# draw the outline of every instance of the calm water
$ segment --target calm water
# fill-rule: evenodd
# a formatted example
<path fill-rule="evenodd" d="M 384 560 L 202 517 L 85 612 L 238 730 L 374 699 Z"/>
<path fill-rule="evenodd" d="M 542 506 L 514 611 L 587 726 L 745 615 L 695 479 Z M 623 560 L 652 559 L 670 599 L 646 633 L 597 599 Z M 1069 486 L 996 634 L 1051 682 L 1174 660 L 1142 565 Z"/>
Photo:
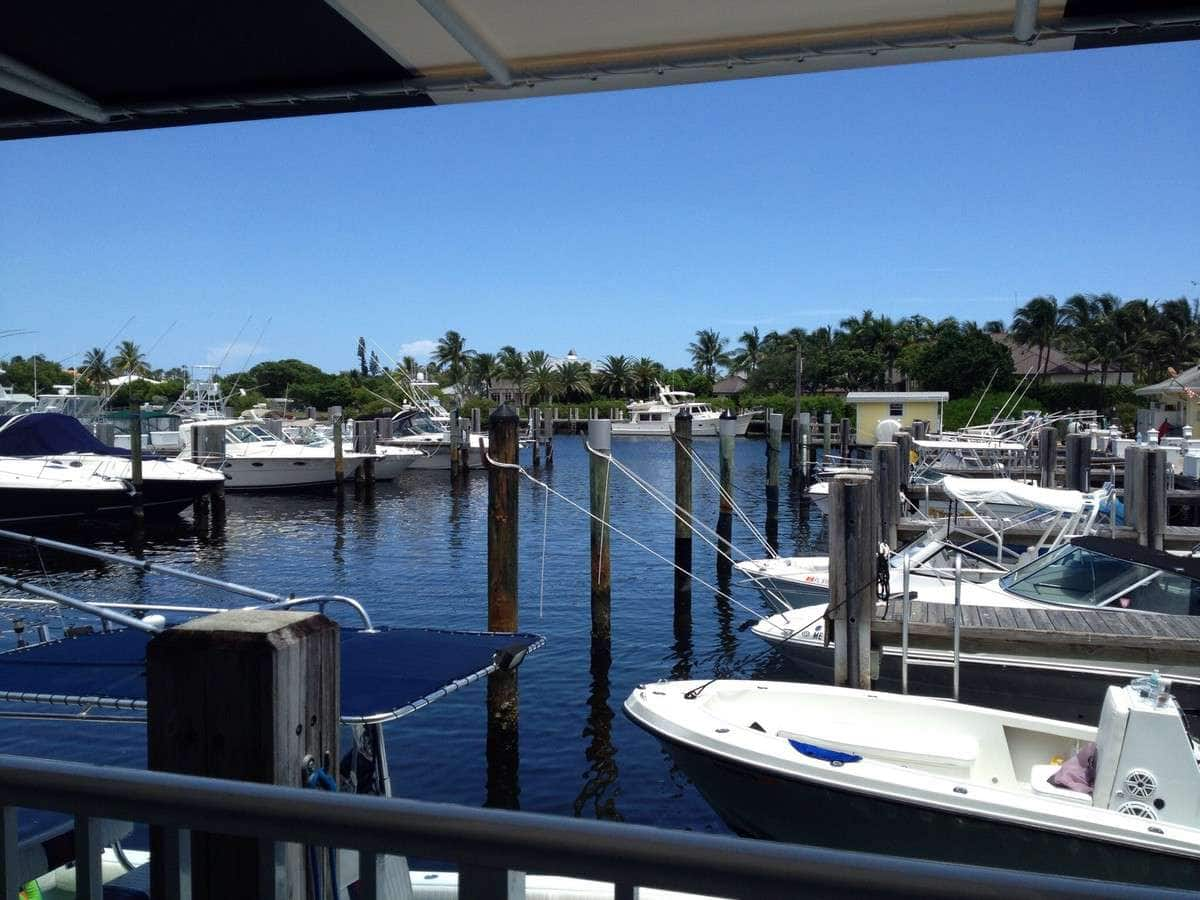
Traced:
<path fill-rule="evenodd" d="M 706 677 L 717 674 L 788 678 L 788 672 L 745 627 L 766 608 L 753 589 L 734 582 L 729 591 L 747 610 L 694 583 L 692 628 L 677 635 L 673 625 L 672 568 L 617 535 L 612 542 L 612 659 L 591 655 L 587 517 L 521 479 L 520 626 L 547 636 L 547 646 L 529 657 L 520 670 L 519 766 L 503 776 L 521 809 L 571 816 L 596 817 L 719 832 L 726 829 L 653 739 L 624 718 L 620 704 L 637 684 L 662 678 Z M 486 476 L 475 472 L 466 486 L 452 490 L 444 473 L 420 472 L 377 487 L 373 501 L 348 498 L 340 512 L 331 494 L 230 496 L 224 533 L 198 535 L 188 515 L 152 526 L 138 549 L 123 525 L 78 525 L 52 536 L 119 552 L 139 551 L 148 558 L 283 594 L 338 593 L 362 600 L 377 623 L 467 629 L 486 628 Z M 479 683 L 385 729 L 396 795 L 482 806 L 486 795 L 486 690 Z M 0 722 L 5 751 L 136 766 L 144 763 L 143 730 L 128 726 Z M 223 604 L 229 596 L 167 578 L 45 556 L 51 576 L 38 579 L 84 598 Z M 668 512 L 614 469 L 611 480 L 612 522 L 670 559 L 673 553 L 673 519 Z M 614 455 L 669 496 L 673 493 L 673 449 L 668 439 L 614 438 Z M 821 551 L 826 537 L 820 514 L 805 498 L 789 499 L 785 472 L 779 524 L 781 553 Z M 735 472 L 736 500 L 761 530 L 766 516 L 764 441 L 738 440 Z M 540 473 L 556 490 L 587 506 L 587 456 L 579 437 L 557 438 L 554 469 Z M 0 571 L 32 575 L 42 571 L 35 556 L 0 545 Z M 717 491 L 695 472 L 696 515 L 716 526 Z M 717 585 L 715 554 L 697 539 L 694 570 L 704 581 Z M 746 528 L 734 519 L 734 543 L 756 557 L 762 553 Z M 716 469 L 717 441 L 697 438 L 696 449 Z M 0 628 L 10 633 L 8 617 L 0 617 Z"/>

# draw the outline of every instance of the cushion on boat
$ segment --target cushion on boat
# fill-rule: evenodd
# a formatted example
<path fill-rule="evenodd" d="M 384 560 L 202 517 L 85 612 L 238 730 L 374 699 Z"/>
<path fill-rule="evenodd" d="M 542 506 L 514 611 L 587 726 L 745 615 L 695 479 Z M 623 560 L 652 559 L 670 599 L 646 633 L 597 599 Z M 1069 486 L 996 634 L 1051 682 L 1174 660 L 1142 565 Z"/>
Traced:
<path fill-rule="evenodd" d="M 781 730 L 776 734 L 787 739 L 894 763 L 956 769 L 970 768 L 976 758 L 978 750 L 976 741 L 968 736 L 954 735 L 942 735 L 907 730 L 879 728 L 868 730 L 856 723 L 821 723 L 808 726 L 802 731 Z"/>
<path fill-rule="evenodd" d="M 1030 786 L 1036 795 L 1091 805 L 1092 798 L 1090 793 L 1086 793 L 1055 785 L 1050 779 L 1060 770 L 1059 766 L 1052 764 L 1041 764 L 1032 766 L 1030 774 Z"/>

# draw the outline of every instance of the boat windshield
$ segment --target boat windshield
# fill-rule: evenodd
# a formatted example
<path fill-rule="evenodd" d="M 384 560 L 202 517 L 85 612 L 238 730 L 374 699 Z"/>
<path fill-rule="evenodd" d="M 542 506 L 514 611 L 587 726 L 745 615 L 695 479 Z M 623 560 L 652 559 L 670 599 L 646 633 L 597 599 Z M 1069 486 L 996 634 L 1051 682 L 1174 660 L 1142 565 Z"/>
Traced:
<path fill-rule="evenodd" d="M 260 426 L 252 424 L 236 424 L 226 428 L 226 434 L 229 439 L 237 443 L 248 443 L 279 440 L 273 434 Z"/>
<path fill-rule="evenodd" d="M 1120 559 L 1078 546 L 1066 546 L 1010 573 L 1000 580 L 1001 587 L 1008 592 L 1037 601 L 1073 606 L 1104 607 L 1181 615 L 1200 615 L 1200 583 L 1184 574 L 1168 571 L 1133 561 Z"/>
<path fill-rule="evenodd" d="M 397 423 L 401 435 L 437 434 L 442 432 L 442 429 L 438 428 L 428 416 L 424 415 L 413 415 L 403 421 Z"/>

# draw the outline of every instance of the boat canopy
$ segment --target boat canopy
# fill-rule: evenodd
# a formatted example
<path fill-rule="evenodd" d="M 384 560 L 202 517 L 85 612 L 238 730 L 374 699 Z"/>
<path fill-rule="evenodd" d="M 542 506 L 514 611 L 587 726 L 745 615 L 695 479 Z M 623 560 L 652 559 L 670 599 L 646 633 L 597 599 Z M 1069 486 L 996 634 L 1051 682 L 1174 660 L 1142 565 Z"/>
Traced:
<path fill-rule="evenodd" d="M 1006 505 L 1037 508 L 1074 515 L 1082 510 L 1086 499 L 1090 496 L 1079 491 L 1045 488 L 1027 484 L 1008 478 L 974 478 L 946 475 L 941 483 L 947 494 L 954 499 L 971 504 Z"/>
<path fill-rule="evenodd" d="M 498 670 L 515 668 L 527 653 L 542 647 L 544 639 L 536 634 L 446 631 L 414 628 L 380 628 L 372 631 L 341 629 L 341 711 L 343 723 L 377 724 L 399 719 Z M 0 701 L 66 705 L 140 711 L 146 710 L 145 654 L 151 634 L 129 629 L 41 643 L 0 653 Z"/>
<path fill-rule="evenodd" d="M 28 457 L 75 453 L 86 453 L 113 456 L 130 457 L 130 451 L 106 445 L 94 436 L 78 419 L 63 413 L 30 413 L 0 417 L 0 456 Z"/>

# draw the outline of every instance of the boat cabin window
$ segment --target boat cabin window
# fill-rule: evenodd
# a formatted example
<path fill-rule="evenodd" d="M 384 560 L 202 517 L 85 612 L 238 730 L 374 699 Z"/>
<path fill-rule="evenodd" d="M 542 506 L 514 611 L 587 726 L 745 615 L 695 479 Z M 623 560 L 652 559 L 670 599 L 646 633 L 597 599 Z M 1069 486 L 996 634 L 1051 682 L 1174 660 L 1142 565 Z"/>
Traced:
<path fill-rule="evenodd" d="M 662 421 L 662 414 L 658 413 L 640 413 L 638 416 L 638 420 L 644 422 L 654 421 L 657 422 Z"/>
<path fill-rule="evenodd" d="M 396 422 L 399 435 L 411 435 L 436 434 L 442 431 L 426 415 L 414 415 L 404 420 Z"/>
<path fill-rule="evenodd" d="M 904 414 L 904 403 L 889 403 L 889 417 L 902 417 Z"/>
<path fill-rule="evenodd" d="M 1080 547 L 1063 547 L 1003 577 L 1000 583 L 1005 590 L 1033 600 L 1066 605 L 1112 608 L 1181 615 L 1200 615 L 1200 583 L 1184 575 L 1136 562 L 1119 559 Z"/>

